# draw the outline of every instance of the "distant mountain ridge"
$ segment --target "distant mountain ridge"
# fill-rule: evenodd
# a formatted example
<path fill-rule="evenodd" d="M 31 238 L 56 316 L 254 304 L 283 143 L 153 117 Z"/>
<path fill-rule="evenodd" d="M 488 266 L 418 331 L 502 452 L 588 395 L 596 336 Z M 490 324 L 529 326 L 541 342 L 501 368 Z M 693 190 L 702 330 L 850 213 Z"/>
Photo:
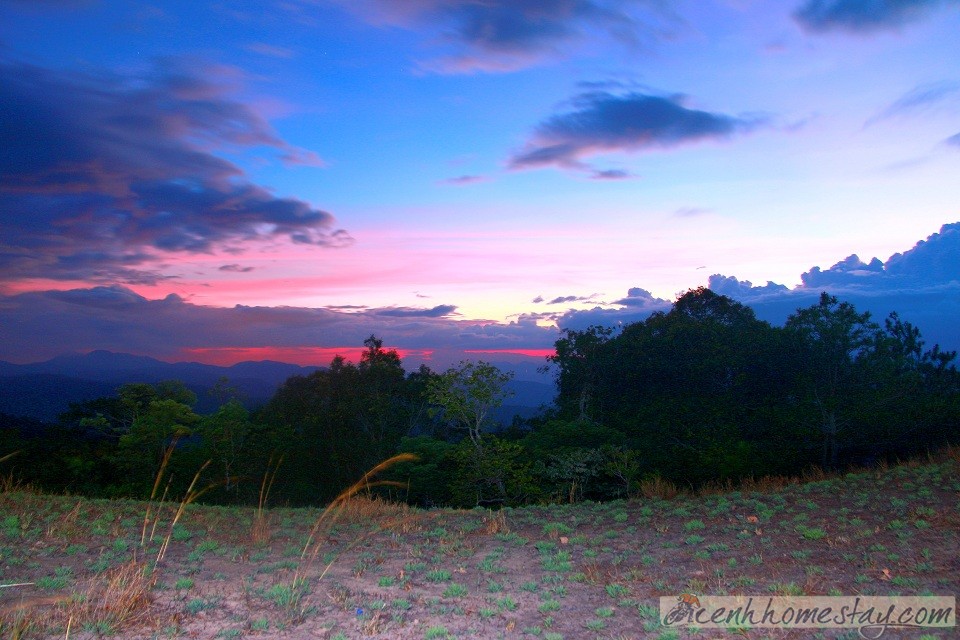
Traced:
<path fill-rule="evenodd" d="M 18 364 L 0 361 L 0 413 L 52 422 L 73 403 L 114 395 L 119 386 L 129 383 L 155 383 L 167 380 L 180 380 L 198 396 L 197 412 L 206 413 L 216 409 L 217 401 L 208 391 L 222 378 L 226 378 L 228 385 L 240 391 L 245 404 L 251 408 L 261 405 L 270 399 L 280 385 L 292 376 L 304 376 L 323 368 L 316 366 L 304 366 L 274 361 L 245 361 L 227 367 L 191 362 L 168 363 L 149 357 L 99 350 L 84 354 L 66 354 L 40 363 Z M 514 413 L 527 417 L 534 415 L 537 407 L 551 403 L 554 396 L 553 385 L 516 379 L 507 385 L 512 394 L 496 416 L 508 425 Z"/>
<path fill-rule="evenodd" d="M 99 350 L 84 354 L 71 354 L 59 356 L 47 361 L 29 364 L 16 364 L 0 361 L 0 413 L 34 418 L 39 420 L 52 421 L 69 408 L 69 404 L 113 395 L 120 385 L 139 382 L 154 383 L 166 380 L 180 380 L 198 395 L 197 411 L 204 412 L 216 409 L 216 400 L 207 393 L 222 378 L 243 394 L 246 405 L 255 406 L 266 402 L 287 378 L 297 375 L 307 375 L 321 368 L 270 361 L 243 362 L 227 367 L 190 362 L 170 363 L 143 356 Z"/>

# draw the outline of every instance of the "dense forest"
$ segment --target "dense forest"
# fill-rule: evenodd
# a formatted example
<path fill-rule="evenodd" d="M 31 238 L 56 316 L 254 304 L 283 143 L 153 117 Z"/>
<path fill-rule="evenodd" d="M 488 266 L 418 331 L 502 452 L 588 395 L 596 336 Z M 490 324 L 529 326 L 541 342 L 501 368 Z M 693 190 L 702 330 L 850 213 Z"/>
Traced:
<path fill-rule="evenodd" d="M 492 412 L 504 402 L 509 375 L 484 362 L 466 362 L 441 374 L 424 367 L 407 373 L 398 354 L 372 335 L 358 364 L 336 357 L 328 368 L 288 379 L 264 406 L 249 412 L 226 381 L 212 390 L 219 408 L 209 414 L 196 414 L 197 396 L 180 382 L 123 384 L 114 396 L 75 404 L 53 425 L 0 415 L 0 473 L 10 481 L 86 495 L 146 497 L 159 489 L 180 496 L 200 469 L 205 502 L 257 504 L 266 478 L 273 479 L 270 499 L 273 504 L 324 504 L 384 459 L 401 452 L 417 454 L 419 460 L 396 465 L 385 473 L 392 497 L 421 505 L 490 506 L 632 496 L 644 480 L 659 478 L 684 486 L 752 477 L 799 474 L 813 466 L 831 470 L 904 458 L 960 441 L 960 375 L 955 366 L 956 353 L 925 347 L 919 330 L 893 313 L 881 325 L 849 304 L 823 293 L 817 305 L 795 311 L 781 328 L 759 320 L 749 308 L 702 287 L 682 295 L 670 310 L 618 329 L 599 327 L 563 332 L 545 369 L 555 374 L 557 400 L 533 419 L 493 425 Z"/>

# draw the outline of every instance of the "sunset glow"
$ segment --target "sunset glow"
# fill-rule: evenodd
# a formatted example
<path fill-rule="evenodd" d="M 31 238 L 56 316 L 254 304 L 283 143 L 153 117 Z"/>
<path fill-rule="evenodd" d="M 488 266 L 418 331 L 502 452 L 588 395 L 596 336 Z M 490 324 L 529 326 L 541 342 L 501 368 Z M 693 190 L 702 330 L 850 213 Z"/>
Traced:
<path fill-rule="evenodd" d="M 337 353 L 356 360 L 367 336 L 377 335 L 412 362 L 442 366 L 461 357 L 550 355 L 561 329 L 624 324 L 665 308 L 685 290 L 707 285 L 746 302 L 774 322 L 822 289 L 846 293 L 882 315 L 893 307 L 933 324 L 933 336 L 960 347 L 956 284 L 960 181 L 960 3 L 804 0 L 647 3 L 634 0 L 446 1 L 268 0 L 262 3 L 165 2 L 149 8 L 117 0 L 0 3 L 0 133 L 5 145 L 0 176 L 0 361 L 27 362 L 99 349 L 218 364 L 265 359 L 325 366 Z"/>

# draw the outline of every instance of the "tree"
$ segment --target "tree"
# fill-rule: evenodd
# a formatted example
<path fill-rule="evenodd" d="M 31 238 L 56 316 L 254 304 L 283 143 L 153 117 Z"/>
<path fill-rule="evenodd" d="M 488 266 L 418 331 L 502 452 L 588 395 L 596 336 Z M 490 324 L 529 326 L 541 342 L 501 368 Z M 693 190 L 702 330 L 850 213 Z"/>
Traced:
<path fill-rule="evenodd" d="M 127 480 L 130 487 L 137 491 L 147 489 L 159 470 L 168 448 L 174 446 L 181 439 L 192 434 L 193 426 L 201 419 L 189 406 L 172 399 L 152 400 L 139 414 L 128 432 L 120 437 L 117 453 L 119 466 L 128 472 Z"/>
<path fill-rule="evenodd" d="M 468 496 L 473 496 L 476 505 L 483 504 L 513 502 L 527 490 L 529 474 L 520 459 L 522 448 L 519 444 L 503 441 L 484 431 L 491 422 L 491 412 L 501 406 L 510 393 L 505 386 L 512 378 L 512 373 L 505 373 L 494 365 L 481 361 L 475 362 L 461 361 L 459 366 L 429 380 L 426 387 L 428 401 L 434 406 L 432 414 L 440 417 L 455 430 L 466 431 L 468 438 L 461 442 L 454 454 L 457 470 L 453 483 L 454 498 L 466 503 Z"/>
<path fill-rule="evenodd" d="M 424 413 L 423 382 L 432 375 L 425 368 L 406 377 L 398 352 L 383 348 L 383 341 L 373 335 L 364 341 L 365 349 L 358 364 L 352 364 L 339 355 L 332 360 L 329 367 L 306 376 L 294 376 L 283 384 L 260 414 L 260 420 L 274 432 L 284 434 L 286 459 L 284 478 L 295 501 L 306 503 L 329 500 L 372 467 L 395 453 L 402 437 L 415 431 Z"/>
<path fill-rule="evenodd" d="M 436 406 L 432 414 L 439 415 L 456 429 L 464 430 L 476 448 L 482 451 L 482 433 L 491 420 L 491 412 L 500 407 L 510 394 L 505 385 L 512 379 L 513 374 L 503 372 L 494 365 L 481 361 L 475 362 L 461 361 L 458 367 L 449 369 L 444 373 L 430 380 L 427 385 L 427 395 L 429 402 Z"/>
<path fill-rule="evenodd" d="M 252 428 L 248 411 L 236 400 L 231 400 L 219 407 L 216 413 L 202 419 L 198 431 L 211 455 L 215 465 L 222 471 L 223 487 L 228 492 L 235 490 L 238 472 L 237 468 L 247 453 L 247 440 Z"/>
<path fill-rule="evenodd" d="M 614 329 L 593 325 L 582 331 L 566 329 L 563 337 L 555 342 L 555 355 L 546 358 L 559 368 L 555 379 L 558 389 L 557 403 L 562 415 L 584 422 L 593 419 L 602 420 L 602 407 L 594 406 L 594 392 L 599 382 L 604 363 L 604 355 Z"/>
<path fill-rule="evenodd" d="M 869 368 L 878 345 L 882 343 L 882 333 L 878 325 L 870 320 L 870 312 L 858 313 L 850 302 L 839 302 L 837 298 L 824 292 L 816 305 L 798 310 L 786 320 L 785 329 L 795 340 L 795 350 L 793 354 L 800 366 L 800 391 L 802 400 L 816 409 L 822 442 L 821 463 L 825 468 L 837 467 L 840 441 L 849 437 L 854 415 L 863 408 L 863 394 L 876 379 L 869 375 Z"/>

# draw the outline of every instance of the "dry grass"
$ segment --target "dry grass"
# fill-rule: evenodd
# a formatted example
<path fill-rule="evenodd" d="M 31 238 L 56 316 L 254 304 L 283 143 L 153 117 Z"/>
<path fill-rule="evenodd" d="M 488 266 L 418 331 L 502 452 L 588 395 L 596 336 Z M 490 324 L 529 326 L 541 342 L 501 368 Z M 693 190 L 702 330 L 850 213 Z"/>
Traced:
<path fill-rule="evenodd" d="M 284 456 L 280 454 L 275 463 L 273 453 L 269 460 L 262 479 L 257 508 L 251 530 L 251 541 L 258 546 L 262 546 L 268 543 L 272 535 L 270 522 L 265 510 L 271 490 L 283 460 Z"/>
<path fill-rule="evenodd" d="M 506 513 L 502 510 L 496 511 L 489 511 L 488 515 L 484 516 L 485 530 L 488 535 L 493 535 L 501 533 L 510 533 L 510 528 L 506 518 Z"/>
<path fill-rule="evenodd" d="M 91 579 L 85 590 L 79 594 L 35 597 L 27 598 L 0 611 L 0 632 L 4 637 L 19 638 L 37 632 L 47 635 L 65 629 L 68 638 L 71 628 L 91 629 L 98 633 L 113 633 L 127 626 L 136 625 L 145 621 L 150 615 L 150 593 L 155 581 L 150 575 L 149 566 L 142 562 L 132 560 Z"/>
<path fill-rule="evenodd" d="M 415 511 L 405 504 L 393 504 L 375 497 L 369 499 L 369 489 L 379 486 L 404 486 L 399 482 L 374 480 L 378 474 L 399 463 L 418 460 L 418 455 L 403 453 L 394 456 L 375 466 L 353 485 L 344 490 L 323 511 L 314 523 L 301 554 L 300 565 L 294 575 L 292 585 L 295 589 L 305 578 L 306 572 L 316 559 L 324 540 L 318 540 L 320 532 L 328 532 L 335 523 L 342 518 L 353 518 L 354 522 L 366 523 L 375 522 L 381 523 L 367 535 L 377 531 L 397 529 L 407 531 L 414 519 L 418 518 Z M 320 579 L 324 576 L 334 561 L 330 561 L 321 574 Z M 348 549 L 360 543 L 365 537 L 359 537 Z"/>
<path fill-rule="evenodd" d="M 681 493 L 675 484 L 658 476 L 653 477 L 641 480 L 638 486 L 638 493 L 643 496 L 649 499 L 657 498 L 668 500 L 674 498 Z"/>
<path fill-rule="evenodd" d="M 150 594 L 155 582 L 149 567 L 146 563 L 133 559 L 93 579 L 90 584 L 81 602 L 77 602 L 68 608 L 68 612 L 74 621 L 86 625 L 115 631 L 125 626 L 138 624 L 149 618 L 151 601 Z"/>

